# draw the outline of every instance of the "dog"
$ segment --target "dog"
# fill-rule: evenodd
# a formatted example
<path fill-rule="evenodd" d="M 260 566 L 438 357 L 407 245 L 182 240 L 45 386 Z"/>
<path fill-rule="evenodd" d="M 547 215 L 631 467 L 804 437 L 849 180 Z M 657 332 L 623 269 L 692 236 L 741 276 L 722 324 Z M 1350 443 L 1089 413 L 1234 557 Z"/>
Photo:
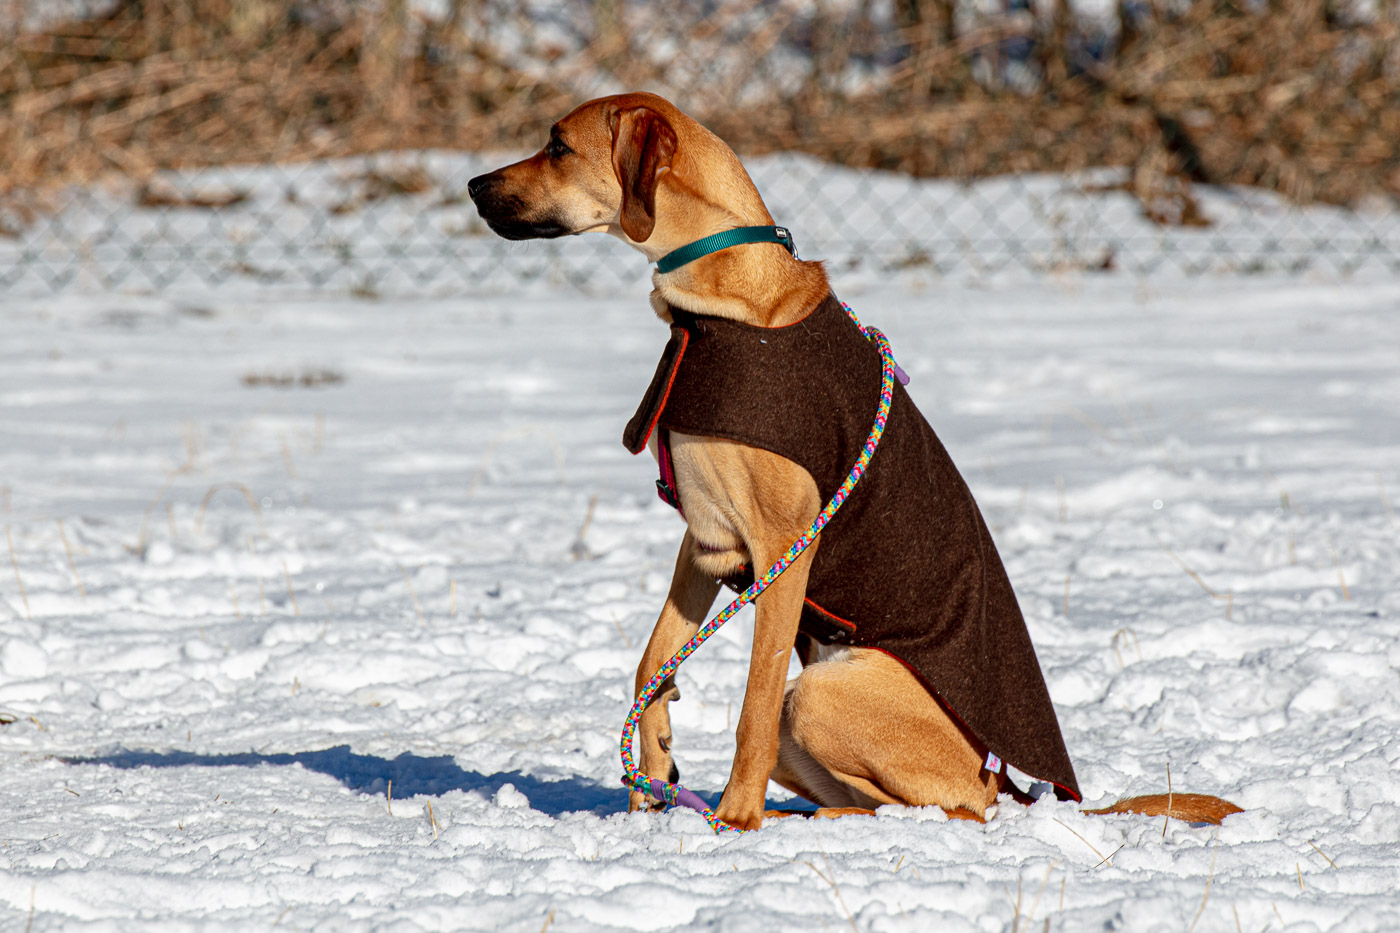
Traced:
<path fill-rule="evenodd" d="M 778 813 L 764 809 L 768 779 L 819 805 L 819 815 L 869 813 L 881 805 L 939 806 L 951 816 L 982 821 L 1000 794 L 1030 800 L 1009 778 L 1008 763 L 1077 802 L 1081 797 L 1018 606 L 972 496 L 903 388 L 896 387 L 885 435 L 864 477 L 830 525 L 757 599 L 753 644 L 731 775 L 715 813 L 730 826 L 751 830 Z M 863 443 L 879 392 L 879 359 L 836 301 L 822 263 L 800 260 L 781 232 L 774 239 L 716 250 L 653 277 L 652 309 L 673 328 L 671 343 L 623 440 L 635 453 L 648 448 L 659 461 L 662 493 L 687 522 L 668 594 L 636 672 L 637 691 L 703 624 L 723 581 L 738 588 L 780 557 L 817 516 Z M 468 192 L 489 229 L 512 241 L 599 232 L 617 236 L 655 263 L 708 236 L 751 226 L 779 230 L 738 157 L 722 140 L 658 95 L 631 93 L 589 101 L 556 122 L 542 151 L 468 182 Z M 668 707 L 680 694 L 669 678 L 639 721 L 640 769 L 654 779 L 678 781 Z M 1101 812 L 1137 812 L 1214 823 L 1239 808 L 1216 797 L 1179 794 L 1124 799 Z M 659 809 L 663 804 L 633 790 L 628 809 Z M 804 663 L 799 677 L 786 679 L 793 649 Z"/>

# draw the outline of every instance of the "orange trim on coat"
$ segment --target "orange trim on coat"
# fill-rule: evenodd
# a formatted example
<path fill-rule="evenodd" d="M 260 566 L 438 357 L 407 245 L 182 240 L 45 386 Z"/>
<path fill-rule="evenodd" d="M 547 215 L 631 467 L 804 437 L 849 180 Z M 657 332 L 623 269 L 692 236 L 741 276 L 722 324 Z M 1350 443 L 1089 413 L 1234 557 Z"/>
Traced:
<path fill-rule="evenodd" d="M 663 397 L 643 437 L 639 448 L 634 455 L 641 453 L 645 448 L 664 410 L 676 378 L 690 338 L 689 331 L 681 329 L 682 341 L 678 352 L 672 367 Z"/>
<path fill-rule="evenodd" d="M 857 628 L 856 624 L 833 613 L 816 603 L 810 598 L 804 597 L 804 603 L 817 612 L 826 619 L 836 623 L 846 628 L 851 632 L 855 632 Z"/>

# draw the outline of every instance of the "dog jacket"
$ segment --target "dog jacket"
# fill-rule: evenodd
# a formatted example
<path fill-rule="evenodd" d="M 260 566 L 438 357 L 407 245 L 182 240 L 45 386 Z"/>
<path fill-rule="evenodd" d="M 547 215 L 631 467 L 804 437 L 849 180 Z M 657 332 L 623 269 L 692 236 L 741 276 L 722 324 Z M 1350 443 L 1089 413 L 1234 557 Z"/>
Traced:
<path fill-rule="evenodd" d="M 812 565 L 796 648 L 805 661 L 811 642 L 878 649 L 896 658 L 997 757 L 1035 778 L 1053 783 L 1059 797 L 1081 800 L 1074 771 L 1015 594 L 975 501 L 942 445 L 901 384 L 896 384 L 886 428 L 865 474 L 824 530 Z M 773 452 L 807 469 L 825 503 L 844 481 L 868 437 L 879 401 L 882 368 L 879 354 L 831 294 L 801 321 L 774 329 L 672 309 L 671 335 L 653 380 L 622 438 L 629 451 L 640 454 L 654 430 L 668 431 L 727 439 Z M 740 590 L 752 583 L 751 568 L 723 583 Z"/>

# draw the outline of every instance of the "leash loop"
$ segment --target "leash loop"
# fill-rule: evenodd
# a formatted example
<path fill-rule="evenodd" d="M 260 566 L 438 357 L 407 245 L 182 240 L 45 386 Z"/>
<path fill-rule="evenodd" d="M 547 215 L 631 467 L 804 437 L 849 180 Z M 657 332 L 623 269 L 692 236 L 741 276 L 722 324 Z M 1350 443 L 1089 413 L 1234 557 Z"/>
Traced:
<path fill-rule="evenodd" d="M 850 307 L 842 301 L 842 307 L 861 332 L 878 350 L 882 364 L 882 378 L 880 398 L 872 429 L 856 462 L 838 490 L 809 527 L 766 572 L 704 626 L 658 670 L 639 692 L 623 727 L 620 748 L 623 769 L 622 784 L 672 806 L 684 806 L 699 811 L 715 833 L 742 831 L 726 823 L 693 792 L 676 783 L 652 779 L 638 770 L 632 754 L 634 736 L 642 714 L 650 704 L 663 682 L 673 674 L 681 664 L 725 623 L 759 595 L 804 552 L 844 502 L 863 475 L 884 431 L 891 406 L 898 367 L 887 339 L 877 328 L 862 325 Z"/>

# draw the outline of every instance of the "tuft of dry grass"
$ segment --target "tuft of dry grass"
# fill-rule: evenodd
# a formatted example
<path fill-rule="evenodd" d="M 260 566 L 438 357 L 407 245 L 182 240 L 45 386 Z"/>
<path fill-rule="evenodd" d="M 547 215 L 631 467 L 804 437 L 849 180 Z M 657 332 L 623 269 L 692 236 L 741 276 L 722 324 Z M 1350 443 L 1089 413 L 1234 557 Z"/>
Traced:
<path fill-rule="evenodd" d="M 288 566 L 284 559 L 281 564 L 284 571 L 284 577 L 289 598 L 293 609 L 294 615 L 300 617 L 299 608 L 293 586 Z"/>
<path fill-rule="evenodd" d="M 587 559 L 595 556 L 587 546 L 585 542 L 586 536 L 591 526 L 599 497 L 595 494 L 590 497 L 583 521 L 570 550 L 571 557 L 575 560 Z"/>
<path fill-rule="evenodd" d="M 1132 639 L 1139 661 L 1143 660 L 1140 643 L 1134 630 L 1130 627 L 1122 627 L 1114 632 L 1111 642 L 1112 648 L 1121 669 L 1126 668 L 1119 645 L 1121 639 L 1125 644 L 1128 637 Z"/>
<path fill-rule="evenodd" d="M 1338 575 L 1339 585 L 1344 601 L 1351 601 L 1351 596 L 1339 558 L 1336 548 L 1329 541 L 1329 549 L 1333 563 Z"/>
<path fill-rule="evenodd" d="M 87 594 L 76 564 L 75 557 L 62 520 L 58 520 L 57 523 L 60 535 L 73 576 L 81 596 L 86 600 Z"/>
<path fill-rule="evenodd" d="M 1234 600 L 1233 590 L 1221 593 L 1208 586 L 1204 580 L 1172 551 L 1164 546 L 1164 549 L 1172 559 L 1182 569 L 1213 599 L 1227 601 L 1226 619 L 1231 620 Z"/>
<path fill-rule="evenodd" d="M 630 650 L 632 646 L 630 640 L 619 619 L 615 611 L 612 615 L 612 620 L 616 629 L 619 633 L 625 647 Z"/>
<path fill-rule="evenodd" d="M 7 523 L 6 532 L 10 559 L 16 580 L 19 588 L 27 619 L 33 619 L 27 597 L 27 592 L 19 570 L 11 529 Z"/>
<path fill-rule="evenodd" d="M 1169 759 L 1166 763 L 1167 787 L 1167 800 L 1166 813 L 1164 816 L 1164 823 L 1162 831 L 1162 839 L 1165 839 L 1166 834 L 1172 811 L 1173 797 L 1173 792 Z"/>
<path fill-rule="evenodd" d="M 1334 870 L 1339 870 L 1335 862 L 1328 856 L 1311 840 L 1307 840 L 1308 845 L 1314 849 L 1317 853 L 1323 857 Z"/>
<path fill-rule="evenodd" d="M 139 557 L 144 557 L 148 541 L 150 515 L 161 502 L 179 477 L 193 471 L 193 461 L 188 460 L 170 472 L 143 511 L 142 519 L 137 541 L 134 545 L 126 546 L 129 552 Z"/>
<path fill-rule="evenodd" d="M 1214 874 L 1219 847 L 1219 840 L 1217 836 L 1215 847 L 1212 851 L 1212 857 L 1208 876 L 1201 903 L 1188 928 L 1187 933 L 1193 933 L 1197 923 L 1203 913 L 1208 901 Z"/>
<path fill-rule="evenodd" d="M 1088 846 L 1096 855 L 1100 856 L 1100 862 L 1093 867 L 1096 868 L 1100 865 L 1107 863 L 1111 866 L 1111 858 L 1117 851 L 1106 856 L 1101 852 L 1081 834 L 1065 823 L 1054 817 L 1054 821 L 1068 830 Z"/>
<path fill-rule="evenodd" d="M 194 528 L 197 532 L 202 530 L 207 509 L 214 496 L 219 492 L 226 489 L 236 491 L 241 494 L 256 518 L 260 534 L 266 537 L 266 531 L 260 506 L 250 489 L 244 484 L 240 482 L 222 482 L 211 485 L 201 499 Z"/>
<path fill-rule="evenodd" d="M 1397 520 L 1396 512 L 1387 493 L 1382 474 L 1378 472 L 1376 475 L 1377 488 L 1380 499 L 1389 520 L 1394 525 Z"/>
<path fill-rule="evenodd" d="M 426 624 L 427 620 L 421 604 L 414 588 L 410 577 L 407 571 L 403 566 L 399 565 L 398 568 L 403 578 L 408 590 L 420 624 Z"/>
<path fill-rule="evenodd" d="M 803 864 L 807 865 L 814 873 L 831 887 L 842 911 L 845 915 L 852 929 L 859 933 L 859 928 L 856 923 L 853 915 L 845 903 L 844 898 L 834 878 L 834 874 L 824 873 L 808 860 L 803 860 Z M 831 868 L 828 860 L 823 851 L 822 857 L 829 873 Z"/>

